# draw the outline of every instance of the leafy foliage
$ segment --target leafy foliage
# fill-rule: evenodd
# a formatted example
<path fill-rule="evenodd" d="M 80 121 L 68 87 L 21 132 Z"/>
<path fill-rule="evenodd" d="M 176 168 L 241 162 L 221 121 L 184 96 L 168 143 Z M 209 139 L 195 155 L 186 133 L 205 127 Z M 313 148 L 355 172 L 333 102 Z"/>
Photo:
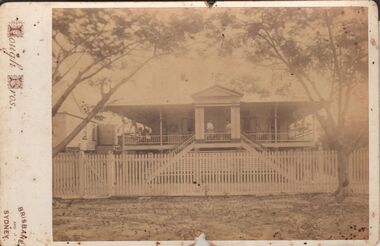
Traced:
<path fill-rule="evenodd" d="M 368 79 L 367 29 L 366 8 L 290 8 L 254 9 L 244 10 L 243 16 L 234 25 L 235 30 L 240 30 L 240 36 L 236 35 L 241 45 L 245 50 L 247 59 L 254 64 L 265 64 L 276 69 L 282 69 L 293 75 L 311 101 L 317 101 L 322 103 L 324 112 L 320 112 L 319 118 L 325 130 L 327 142 L 333 146 L 345 146 L 352 137 L 352 129 L 348 129 L 347 116 L 350 107 L 353 91 L 359 86 L 366 86 Z M 275 93 L 284 95 L 290 92 L 290 85 L 286 80 L 284 84 Z M 228 52 L 233 45 L 220 47 Z M 246 83 L 246 88 L 251 87 L 250 83 Z"/>
<path fill-rule="evenodd" d="M 194 15 L 187 10 L 180 17 L 174 10 L 168 15 L 159 16 L 157 11 L 152 9 L 56 9 L 53 15 L 53 86 L 61 86 L 62 91 L 55 88 L 54 92 L 61 92 L 54 103 L 52 111 L 53 116 L 57 113 L 65 101 L 80 83 L 86 83 L 94 88 L 99 88 L 100 101 L 90 104 L 84 101 L 80 107 L 86 117 L 72 132 L 53 149 L 54 156 L 60 151 L 86 126 L 88 122 L 104 109 L 104 107 L 113 94 L 124 84 L 130 80 L 133 76 L 149 62 L 156 57 L 172 53 L 181 49 L 181 45 L 195 33 L 203 29 L 202 18 L 193 19 Z M 103 72 L 117 69 L 125 76 L 116 81 L 109 80 Z M 62 80 L 66 82 L 67 87 L 61 85 Z"/>

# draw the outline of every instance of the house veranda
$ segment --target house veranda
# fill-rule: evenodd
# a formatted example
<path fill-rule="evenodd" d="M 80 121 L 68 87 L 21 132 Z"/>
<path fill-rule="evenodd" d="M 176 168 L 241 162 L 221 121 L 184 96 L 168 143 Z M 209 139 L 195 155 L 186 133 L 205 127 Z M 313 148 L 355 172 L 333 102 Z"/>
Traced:
<path fill-rule="evenodd" d="M 150 127 L 153 132 L 147 136 L 141 136 L 129 133 L 123 134 L 122 142 L 117 142 L 115 137 L 109 141 L 109 131 L 104 134 L 100 133 L 99 146 L 106 149 L 111 145 L 122 151 L 150 151 L 154 152 L 165 151 L 178 151 L 187 144 L 193 144 L 192 150 L 226 150 L 239 149 L 250 150 L 258 147 L 270 149 L 297 148 L 311 148 L 316 146 L 315 127 L 313 114 L 318 107 L 316 103 L 305 101 L 242 101 L 243 94 L 217 85 L 191 95 L 193 102 L 186 104 L 176 104 L 130 105 L 126 104 L 110 105 L 108 109 L 120 115 L 127 117 Z M 104 143 L 102 137 L 106 134 L 108 142 Z M 212 130 L 208 129 L 210 124 L 212 124 Z"/>

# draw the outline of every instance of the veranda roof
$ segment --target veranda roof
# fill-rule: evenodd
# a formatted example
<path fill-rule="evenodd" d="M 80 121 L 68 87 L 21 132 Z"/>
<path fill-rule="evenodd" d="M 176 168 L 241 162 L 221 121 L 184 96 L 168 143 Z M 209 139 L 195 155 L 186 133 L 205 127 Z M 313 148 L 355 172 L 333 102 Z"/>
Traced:
<path fill-rule="evenodd" d="M 169 85 L 162 84 L 160 85 L 151 85 L 146 87 L 140 86 L 134 86 L 124 87 L 113 96 L 112 102 L 108 105 L 109 107 L 122 106 L 131 106 L 176 105 L 194 104 L 194 100 L 193 96 L 210 89 L 215 88 L 222 88 L 233 93 L 235 93 L 242 96 L 241 101 L 243 103 L 264 103 L 279 102 L 277 103 L 285 102 L 310 102 L 305 96 L 290 96 L 279 95 L 263 96 L 257 93 L 251 92 L 245 92 L 238 89 L 216 84 L 212 85 L 208 83 L 203 84 L 199 83 L 195 84 L 180 81 L 177 83 Z"/>

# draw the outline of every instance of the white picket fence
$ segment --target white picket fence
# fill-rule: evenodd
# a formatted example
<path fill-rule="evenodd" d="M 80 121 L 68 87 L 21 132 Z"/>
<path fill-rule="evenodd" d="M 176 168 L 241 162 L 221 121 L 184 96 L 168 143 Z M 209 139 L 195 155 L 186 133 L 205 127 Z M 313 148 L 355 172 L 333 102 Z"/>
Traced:
<path fill-rule="evenodd" d="M 277 151 L 275 152 L 266 152 L 260 155 L 244 152 L 213 152 L 203 153 L 199 152 L 189 153 L 180 158 L 173 159 L 175 155 L 165 154 L 143 154 L 139 155 L 117 154 L 109 154 L 60 153 L 53 161 L 53 187 L 54 197 L 67 198 L 81 198 L 120 196 L 181 196 L 204 195 L 261 195 L 287 193 L 285 194 L 305 193 L 334 192 L 337 186 L 337 155 L 335 151 Z M 368 193 L 368 150 L 356 150 L 349 158 L 348 168 L 351 192 L 360 193 Z"/>
<path fill-rule="evenodd" d="M 352 191 L 356 193 L 363 193 L 368 194 L 369 190 L 369 154 L 368 149 L 362 149 L 354 152 L 350 155 L 349 160 L 348 170 L 350 186 Z"/>

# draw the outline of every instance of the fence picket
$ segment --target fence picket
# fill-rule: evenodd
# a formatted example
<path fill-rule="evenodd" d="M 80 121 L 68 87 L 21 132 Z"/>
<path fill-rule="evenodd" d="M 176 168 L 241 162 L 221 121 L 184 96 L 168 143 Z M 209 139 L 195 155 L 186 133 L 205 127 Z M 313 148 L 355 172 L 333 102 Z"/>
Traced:
<path fill-rule="evenodd" d="M 186 195 L 267 194 L 310 192 L 334 192 L 338 184 L 337 177 L 337 152 L 330 150 L 316 150 L 298 151 L 272 151 L 259 154 L 244 152 L 191 152 L 180 158 L 173 160 L 176 156 L 169 154 L 128 154 L 62 153 L 58 154 L 53 160 L 53 193 L 55 197 L 67 198 L 72 197 L 99 197 L 116 195 L 123 196 Z M 354 151 L 349 157 L 348 170 L 351 190 L 356 193 L 368 193 L 368 149 Z M 145 179 L 164 165 L 168 166 L 148 183 Z M 270 160 L 271 164 L 264 160 Z"/>

